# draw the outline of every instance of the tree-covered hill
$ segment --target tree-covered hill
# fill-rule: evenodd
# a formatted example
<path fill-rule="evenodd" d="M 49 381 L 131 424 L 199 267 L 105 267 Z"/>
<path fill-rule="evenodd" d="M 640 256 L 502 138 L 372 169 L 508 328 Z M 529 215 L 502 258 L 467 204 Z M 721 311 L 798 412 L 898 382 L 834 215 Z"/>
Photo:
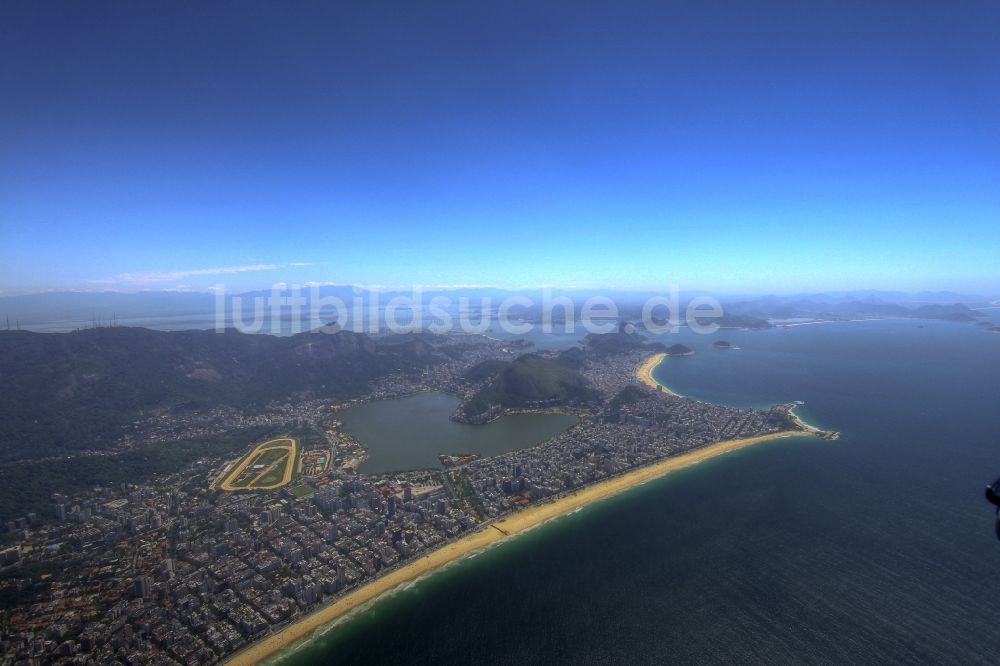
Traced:
<path fill-rule="evenodd" d="M 495 377 L 468 400 L 462 408 L 465 415 L 470 417 L 483 413 L 495 404 L 505 408 L 530 407 L 544 403 L 559 404 L 589 402 L 600 397 L 578 370 L 574 356 L 564 354 L 555 359 L 533 354 L 526 354 L 519 357 L 505 367 L 498 367 Z"/>
<path fill-rule="evenodd" d="M 418 338 L 377 342 L 365 335 L 341 330 L 333 334 L 305 333 L 288 337 L 243 334 L 238 332 L 188 331 L 169 332 L 116 327 L 91 329 L 61 334 L 48 334 L 20 331 L 0 331 L 0 462 L 107 448 L 125 425 L 158 409 L 205 409 L 223 405 L 243 409 L 286 398 L 344 398 L 361 394 L 371 380 L 393 371 L 417 371 L 436 361 L 431 348 Z"/>

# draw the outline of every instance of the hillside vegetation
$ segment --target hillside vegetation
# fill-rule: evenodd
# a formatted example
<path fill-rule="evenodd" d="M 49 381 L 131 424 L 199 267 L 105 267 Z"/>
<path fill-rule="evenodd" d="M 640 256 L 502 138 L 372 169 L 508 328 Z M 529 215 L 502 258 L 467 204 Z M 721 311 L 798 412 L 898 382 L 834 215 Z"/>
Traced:
<path fill-rule="evenodd" d="M 393 371 L 416 372 L 437 361 L 430 348 L 416 335 L 376 342 L 364 334 L 342 331 L 331 334 L 305 333 L 289 337 L 206 331 L 161 332 L 140 328 L 97 328 L 62 334 L 46 334 L 21 331 L 0 331 L 0 462 L 109 448 L 125 426 L 142 417 L 171 410 L 198 410 L 224 406 L 245 410 L 274 400 L 353 397 L 364 393 L 370 381 Z"/>
<path fill-rule="evenodd" d="M 469 416 L 480 414 L 496 404 L 508 408 L 537 406 L 542 403 L 560 404 L 571 403 L 585 403 L 596 399 L 599 395 L 589 386 L 587 381 L 577 369 L 574 354 L 564 355 L 555 359 L 543 357 L 536 354 L 525 354 L 498 371 L 495 378 L 475 394 L 463 406 L 464 413 Z"/>

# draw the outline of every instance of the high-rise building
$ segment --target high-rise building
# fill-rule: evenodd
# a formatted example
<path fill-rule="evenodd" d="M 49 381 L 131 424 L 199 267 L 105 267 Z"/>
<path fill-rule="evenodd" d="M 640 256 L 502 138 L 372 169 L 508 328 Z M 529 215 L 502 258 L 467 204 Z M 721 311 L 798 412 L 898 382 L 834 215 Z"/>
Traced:
<path fill-rule="evenodd" d="M 146 599 L 151 597 L 153 581 L 151 577 L 143 575 L 135 578 L 133 585 L 133 597 Z"/>

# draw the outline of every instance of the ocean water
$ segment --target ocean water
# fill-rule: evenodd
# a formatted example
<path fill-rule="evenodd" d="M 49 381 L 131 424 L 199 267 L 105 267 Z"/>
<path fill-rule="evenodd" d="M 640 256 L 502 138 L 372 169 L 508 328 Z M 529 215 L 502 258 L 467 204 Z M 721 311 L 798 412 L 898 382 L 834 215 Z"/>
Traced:
<path fill-rule="evenodd" d="M 982 488 L 1000 472 L 1000 336 L 966 325 L 940 322 L 880 321 L 725 334 L 740 350 L 711 349 L 712 336 L 680 335 L 698 353 L 661 364 L 656 377 L 687 396 L 746 407 L 802 399 L 804 417 L 843 434 L 835 443 L 800 437 L 766 443 L 701 463 L 547 524 L 408 586 L 356 613 L 279 659 L 282 665 L 400 663 L 412 664 L 913 663 L 958 664 L 996 663 L 1000 655 L 1000 547 Z"/>

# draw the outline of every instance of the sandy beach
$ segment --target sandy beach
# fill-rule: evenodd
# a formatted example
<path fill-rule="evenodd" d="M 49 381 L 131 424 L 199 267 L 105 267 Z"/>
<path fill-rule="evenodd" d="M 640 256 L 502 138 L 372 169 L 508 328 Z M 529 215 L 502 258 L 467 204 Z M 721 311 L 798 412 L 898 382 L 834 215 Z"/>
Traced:
<path fill-rule="evenodd" d="M 748 438 L 718 442 L 623 474 L 525 509 L 501 520 L 486 524 L 470 534 L 362 586 L 331 604 L 316 611 L 283 629 L 256 642 L 229 658 L 225 663 L 236 666 L 251 665 L 271 656 L 291 644 L 312 634 L 315 630 L 358 607 L 401 585 L 433 571 L 454 560 L 478 551 L 506 538 L 599 500 L 609 497 L 662 476 L 674 470 L 691 465 L 716 456 L 769 440 L 806 434 L 799 432 L 782 432 Z"/>
<path fill-rule="evenodd" d="M 640 365 L 636 372 L 636 377 L 644 384 L 654 389 L 661 389 L 667 394 L 679 397 L 684 397 L 669 388 L 657 382 L 652 376 L 652 370 L 656 367 L 667 357 L 667 353 L 657 353 L 650 357 Z"/>
<path fill-rule="evenodd" d="M 795 412 L 794 406 L 788 413 L 791 421 L 798 427 L 803 429 L 805 433 L 819 436 L 825 439 L 835 440 L 839 438 L 839 433 L 832 431 L 825 431 L 805 421 Z"/>

